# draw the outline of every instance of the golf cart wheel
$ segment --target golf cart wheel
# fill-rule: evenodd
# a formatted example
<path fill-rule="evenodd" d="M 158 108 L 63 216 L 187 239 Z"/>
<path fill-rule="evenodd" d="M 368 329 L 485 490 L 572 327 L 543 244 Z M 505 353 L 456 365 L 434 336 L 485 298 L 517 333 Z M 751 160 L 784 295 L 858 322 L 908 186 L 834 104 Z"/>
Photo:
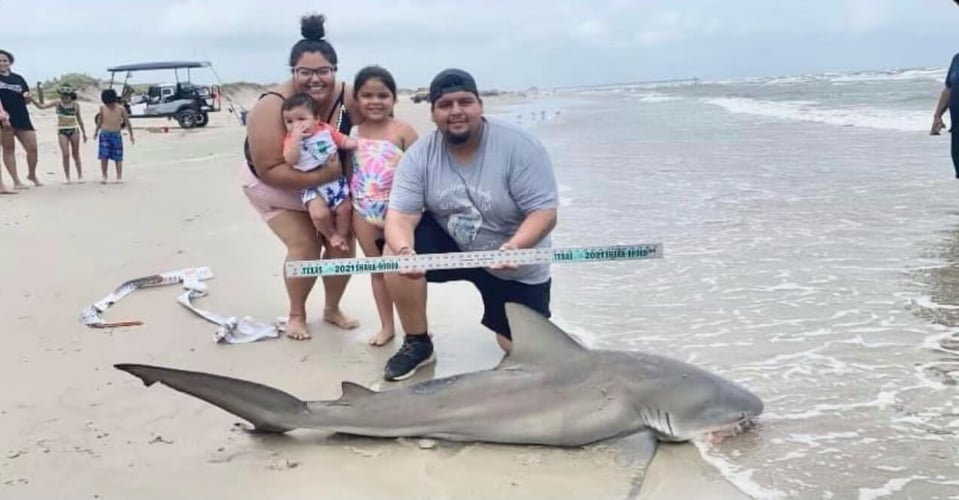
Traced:
<path fill-rule="evenodd" d="M 209 122 L 209 117 L 208 113 L 204 112 L 197 113 L 196 127 L 205 127 Z"/>
<path fill-rule="evenodd" d="M 184 110 L 180 111 L 175 115 L 175 119 L 176 119 L 181 128 L 188 129 L 192 128 L 196 126 L 199 118 L 196 112 L 189 109 Z"/>

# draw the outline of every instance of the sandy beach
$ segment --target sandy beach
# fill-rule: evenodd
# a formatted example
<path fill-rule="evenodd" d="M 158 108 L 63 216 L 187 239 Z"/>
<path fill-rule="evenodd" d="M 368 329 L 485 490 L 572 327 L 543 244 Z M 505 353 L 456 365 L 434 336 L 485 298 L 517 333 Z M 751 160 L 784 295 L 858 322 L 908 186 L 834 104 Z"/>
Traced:
<path fill-rule="evenodd" d="M 144 362 L 225 374 L 269 384 L 306 399 L 338 398 L 340 380 L 350 380 L 381 389 L 382 365 L 399 343 L 372 349 L 365 342 L 379 327 L 366 275 L 352 278 L 342 306 L 363 323 L 357 331 L 341 331 L 319 321 L 323 290 L 313 293 L 312 341 L 294 342 L 284 338 L 240 345 L 216 344 L 213 337 L 215 328 L 176 303 L 181 287 L 169 286 L 137 291 L 107 311 L 107 320 L 141 319 L 143 326 L 95 330 L 79 323 L 79 312 L 127 279 L 190 267 L 210 266 L 216 277 L 206 282 L 210 292 L 197 306 L 221 313 L 271 321 L 287 312 L 281 279 L 283 248 L 249 206 L 240 189 L 242 128 L 231 113 L 216 113 L 206 130 L 151 132 L 148 128 L 166 125 L 164 120 L 135 120 L 136 145 L 126 144 L 125 185 L 99 185 L 99 166 L 92 134 L 93 103 L 83 103 L 92 140 L 82 146 L 85 184 L 63 185 L 52 112 L 32 112 L 40 143 L 40 174 L 45 186 L 0 199 L 2 325 L 6 344 L 0 355 L 0 376 L 5 382 L 0 398 L 0 497 L 13 498 L 371 498 L 624 498 L 634 474 L 612 446 L 578 450 L 441 443 L 425 450 L 415 441 L 362 439 L 297 432 L 281 437 L 254 437 L 233 426 L 240 420 L 214 407 L 161 386 L 149 388 L 111 366 L 118 362 Z M 468 284 L 451 284 L 429 302 L 439 362 L 405 383 L 493 366 L 501 356 L 492 336 L 479 325 L 479 298 Z M 691 446 L 664 448 L 647 477 L 648 497 L 669 498 L 698 484 L 709 488 L 710 497 L 738 495 L 700 460 Z M 402 97 L 396 115 L 413 123 L 422 133 L 431 129 L 427 103 L 415 104 Z M 488 111 L 517 97 L 487 98 Z M 690 481 L 675 481 L 676 474 L 688 474 Z M 19 150 L 20 169 L 25 172 L 25 159 Z"/>

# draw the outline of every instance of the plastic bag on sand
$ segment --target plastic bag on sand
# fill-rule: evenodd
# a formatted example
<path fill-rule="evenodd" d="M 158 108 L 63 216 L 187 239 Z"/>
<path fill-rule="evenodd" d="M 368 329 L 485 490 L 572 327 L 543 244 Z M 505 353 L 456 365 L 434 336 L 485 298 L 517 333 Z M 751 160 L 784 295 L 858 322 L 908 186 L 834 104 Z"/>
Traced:
<path fill-rule="evenodd" d="M 285 330 L 286 318 L 280 318 L 273 324 L 258 322 L 248 316 L 239 319 L 234 316 L 227 316 L 197 308 L 192 302 L 196 299 L 204 297 L 208 294 L 206 284 L 202 282 L 213 277 L 210 267 L 197 267 L 151 275 L 127 281 L 120 285 L 104 298 L 83 310 L 80 317 L 81 322 L 93 328 L 106 328 L 142 325 L 142 321 L 135 320 L 129 321 L 107 322 L 102 315 L 105 310 L 137 289 L 181 283 L 186 291 L 178 297 L 178 303 L 204 319 L 219 326 L 214 335 L 214 340 L 219 343 L 247 343 L 269 338 L 276 338 Z"/>

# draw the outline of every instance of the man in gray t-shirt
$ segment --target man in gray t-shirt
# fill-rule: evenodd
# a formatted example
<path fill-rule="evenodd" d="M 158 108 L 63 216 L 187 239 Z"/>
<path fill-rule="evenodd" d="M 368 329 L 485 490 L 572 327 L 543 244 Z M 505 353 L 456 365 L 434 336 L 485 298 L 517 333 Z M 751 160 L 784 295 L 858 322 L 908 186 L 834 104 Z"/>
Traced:
<path fill-rule="evenodd" d="M 438 129 L 416 141 L 405 154 L 395 171 L 386 221 L 384 255 L 397 255 L 543 247 L 550 247 L 550 233 L 557 221 L 558 187 L 549 156 L 542 144 L 528 131 L 484 116 L 482 103 L 474 80 L 467 72 L 448 68 L 437 75 L 430 86 L 431 114 Z M 427 331 L 426 306 L 426 282 L 471 281 L 481 294 L 484 305 L 483 324 L 498 334 L 497 340 L 504 349 L 509 351 L 511 334 L 505 315 L 505 302 L 519 302 L 549 317 L 550 273 L 549 263 L 516 267 L 506 266 L 488 269 L 445 270 L 387 275 L 386 282 L 406 334 L 403 347 L 386 363 L 385 376 L 386 380 L 402 380 L 412 375 L 417 368 L 434 360 L 433 347 Z"/>

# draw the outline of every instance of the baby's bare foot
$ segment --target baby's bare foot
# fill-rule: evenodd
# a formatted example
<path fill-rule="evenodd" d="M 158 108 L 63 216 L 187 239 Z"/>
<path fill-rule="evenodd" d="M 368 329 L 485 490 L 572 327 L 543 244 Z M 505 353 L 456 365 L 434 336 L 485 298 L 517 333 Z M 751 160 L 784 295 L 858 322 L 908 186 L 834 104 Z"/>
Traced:
<path fill-rule="evenodd" d="M 306 322 L 305 316 L 299 315 L 289 315 L 286 327 L 286 335 L 290 338 L 296 340 L 305 340 L 311 338 Z"/>
<path fill-rule="evenodd" d="M 395 334 L 394 330 L 381 329 L 377 334 L 369 339 L 368 343 L 373 346 L 382 346 L 388 343 L 394 338 Z"/>
<path fill-rule="evenodd" d="M 346 316 L 338 309 L 324 309 L 324 321 L 343 329 L 349 330 L 357 328 L 359 325 L 359 321 L 355 319 Z"/>
<path fill-rule="evenodd" d="M 348 251 L 348 246 L 345 239 L 342 235 L 337 234 L 333 234 L 329 240 L 331 247 L 343 251 Z"/>

